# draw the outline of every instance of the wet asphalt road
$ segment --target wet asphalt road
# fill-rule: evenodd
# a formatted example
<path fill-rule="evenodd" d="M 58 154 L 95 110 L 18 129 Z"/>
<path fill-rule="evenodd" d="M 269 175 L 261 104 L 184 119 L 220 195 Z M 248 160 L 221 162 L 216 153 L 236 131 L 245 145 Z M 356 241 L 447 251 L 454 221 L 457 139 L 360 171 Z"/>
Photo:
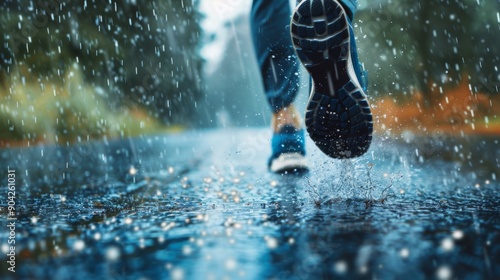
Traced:
<path fill-rule="evenodd" d="M 311 172 L 298 175 L 278 175 L 267 173 L 266 164 L 269 153 L 269 133 L 264 129 L 232 129 L 143 137 L 134 139 L 87 142 L 66 147 L 46 146 L 0 150 L 2 185 L 7 183 L 7 168 L 16 170 L 16 273 L 9 272 L 7 260 L 9 231 L 5 225 L 0 232 L 1 256 L 0 275 L 2 279 L 330 279 L 500 279 L 500 197 L 497 176 L 499 143 L 495 138 L 454 139 L 418 139 L 409 144 L 378 136 L 370 151 L 362 158 L 350 161 L 336 161 L 323 156 L 312 143 L 308 143 Z M 2 221 L 7 219 L 7 190 L 3 187 L 0 199 Z"/>

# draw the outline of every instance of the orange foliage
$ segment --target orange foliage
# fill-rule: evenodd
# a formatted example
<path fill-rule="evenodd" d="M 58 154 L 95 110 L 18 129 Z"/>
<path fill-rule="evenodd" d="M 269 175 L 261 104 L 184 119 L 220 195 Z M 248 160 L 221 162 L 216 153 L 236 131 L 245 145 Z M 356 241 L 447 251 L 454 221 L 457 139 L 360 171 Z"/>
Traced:
<path fill-rule="evenodd" d="M 488 96 L 482 93 L 471 93 L 468 80 L 464 79 L 462 83 L 457 87 L 443 93 L 434 92 L 432 98 L 432 106 L 426 105 L 422 94 L 418 93 L 414 94 L 411 100 L 404 105 L 396 104 L 395 99 L 387 97 L 377 100 L 373 109 L 375 129 L 378 133 L 386 133 L 384 132 L 399 133 L 408 130 L 418 134 L 440 133 L 449 134 L 500 134 L 500 120 L 496 112 L 500 105 L 500 96 Z"/>

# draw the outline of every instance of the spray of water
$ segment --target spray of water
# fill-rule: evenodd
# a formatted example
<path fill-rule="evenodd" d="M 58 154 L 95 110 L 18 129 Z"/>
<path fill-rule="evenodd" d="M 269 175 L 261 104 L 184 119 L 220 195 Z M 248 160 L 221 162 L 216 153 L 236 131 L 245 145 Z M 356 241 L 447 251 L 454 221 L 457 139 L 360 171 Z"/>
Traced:
<path fill-rule="evenodd" d="M 385 203 L 389 197 L 394 195 L 393 187 L 395 182 L 402 179 L 404 176 L 398 173 L 392 174 L 386 173 L 376 168 L 375 164 L 358 160 L 341 160 L 333 167 L 336 172 L 328 172 L 332 175 L 319 179 L 307 178 L 308 193 L 311 200 L 316 206 L 326 205 L 348 200 L 353 200 L 362 201 L 369 207 L 377 203 Z"/>

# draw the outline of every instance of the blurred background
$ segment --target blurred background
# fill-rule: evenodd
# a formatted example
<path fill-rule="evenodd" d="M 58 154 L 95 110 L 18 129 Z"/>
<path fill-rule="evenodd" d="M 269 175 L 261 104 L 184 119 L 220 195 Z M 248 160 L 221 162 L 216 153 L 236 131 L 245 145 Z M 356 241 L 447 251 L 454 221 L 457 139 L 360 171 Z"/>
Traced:
<path fill-rule="evenodd" d="M 11 212 L 11 194 L 0 194 L 0 217 L 17 216 L 16 250 L 6 245 L 11 231 L 0 230 L 0 279 L 330 279 L 334 278 L 421 279 L 500 279 L 500 228 L 498 180 L 500 165 L 499 70 L 500 0 L 359 0 L 359 11 L 354 23 L 360 59 L 369 73 L 369 98 L 377 134 L 371 149 L 364 157 L 350 161 L 331 160 L 306 140 L 312 171 L 302 176 L 279 176 L 266 171 L 269 152 L 270 118 L 250 36 L 249 17 L 252 0 L 1 0 L 0 5 L 0 166 L 17 170 L 16 214 Z M 309 78 L 301 68 L 301 93 L 296 103 L 303 110 L 308 97 Z M 17 251 L 18 275 L 8 271 L 7 252 Z M 8 172 L 0 172 L 0 182 L 7 182 Z"/>
<path fill-rule="evenodd" d="M 240 126 L 249 127 L 269 125 L 270 114 L 263 92 L 249 30 L 249 15 L 251 0 L 158 0 L 68 1 L 62 0 L 32 1 L 7 0 L 0 4 L 2 32 L 0 50 L 0 147 L 8 147 L 41 143 L 64 143 L 105 137 L 112 138 L 178 131 L 187 129 Z M 500 50 L 496 40 L 500 35 L 500 2 L 480 0 L 442 0 L 438 1 L 380 0 L 360 1 L 359 12 L 354 23 L 362 62 L 369 73 L 369 94 L 374 113 L 377 133 L 405 138 L 438 133 L 449 135 L 500 134 L 500 121 L 498 115 L 500 79 L 499 64 Z M 308 94 L 308 77 L 303 73 L 303 92 L 297 103 L 303 107 Z"/>

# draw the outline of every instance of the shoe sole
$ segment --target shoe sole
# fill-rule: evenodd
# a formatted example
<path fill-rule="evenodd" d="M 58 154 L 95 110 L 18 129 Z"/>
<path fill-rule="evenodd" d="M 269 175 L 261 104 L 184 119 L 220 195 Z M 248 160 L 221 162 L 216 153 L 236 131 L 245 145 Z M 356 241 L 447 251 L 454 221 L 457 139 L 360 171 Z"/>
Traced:
<path fill-rule="evenodd" d="M 373 130 L 373 119 L 366 96 L 355 73 L 351 57 L 350 46 L 351 35 L 345 9 L 335 0 L 304 0 L 295 9 L 291 23 L 292 40 L 299 59 L 311 75 L 313 82 L 313 87 L 306 110 L 305 119 L 307 130 L 311 138 L 322 152 L 333 158 L 352 158 L 361 156 L 368 150 L 371 143 Z"/>
<path fill-rule="evenodd" d="M 286 153 L 281 155 L 277 158 L 272 161 L 270 168 L 270 172 L 281 174 L 285 173 L 296 174 L 304 173 L 308 171 L 308 166 L 307 161 L 303 155 L 296 153 Z"/>

